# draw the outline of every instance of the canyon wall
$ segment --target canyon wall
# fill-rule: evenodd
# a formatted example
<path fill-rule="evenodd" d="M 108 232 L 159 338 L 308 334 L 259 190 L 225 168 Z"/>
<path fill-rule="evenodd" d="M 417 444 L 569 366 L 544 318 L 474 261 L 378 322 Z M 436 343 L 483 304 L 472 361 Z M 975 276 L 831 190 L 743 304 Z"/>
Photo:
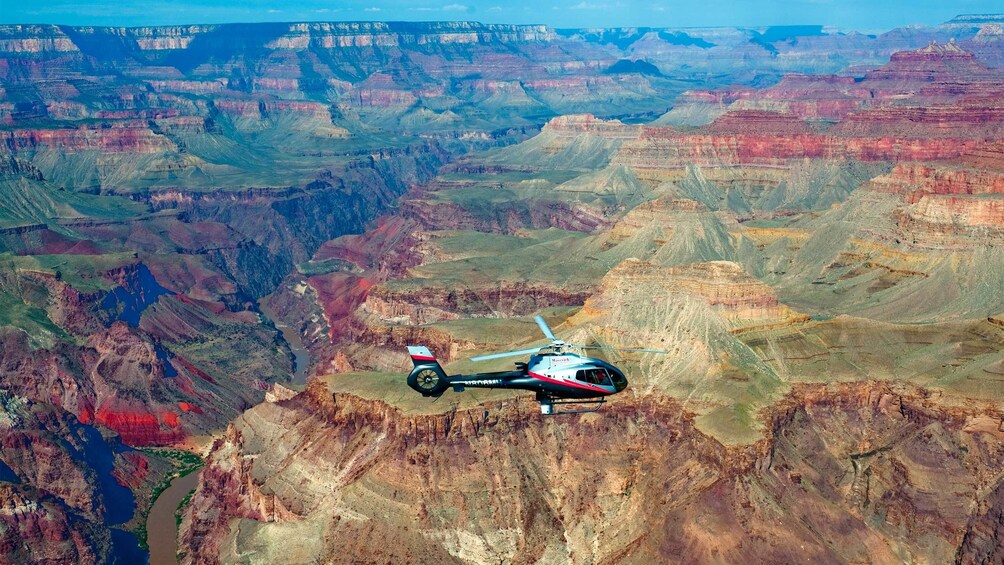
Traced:
<path fill-rule="evenodd" d="M 433 416 L 410 416 L 382 402 L 329 392 L 317 381 L 308 391 L 285 403 L 260 406 L 238 419 L 217 445 L 182 526 L 185 563 L 227 561 L 241 555 L 284 562 L 365 554 L 391 560 L 458 562 L 502 560 L 518 563 L 554 559 L 572 562 L 672 561 L 711 562 L 751 558 L 778 562 L 807 554 L 822 562 L 923 558 L 952 559 L 965 542 L 969 517 L 979 520 L 977 499 L 992 504 L 995 475 L 981 473 L 967 462 L 1001 459 L 1000 414 L 938 409 L 916 393 L 874 385 L 800 388 L 766 416 L 768 438 L 750 447 L 725 448 L 696 431 L 690 418 L 672 401 L 637 397 L 614 403 L 601 415 L 541 418 L 527 400 L 514 400 Z M 278 550 L 278 538 L 306 534 L 307 543 Z M 778 536 L 799 540 L 799 544 L 769 542 Z"/>

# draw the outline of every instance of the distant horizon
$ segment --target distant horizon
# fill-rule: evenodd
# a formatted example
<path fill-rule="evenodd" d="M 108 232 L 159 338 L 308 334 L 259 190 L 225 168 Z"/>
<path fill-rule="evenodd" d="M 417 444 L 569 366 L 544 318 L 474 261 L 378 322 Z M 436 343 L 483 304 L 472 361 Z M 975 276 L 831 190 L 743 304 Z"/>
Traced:
<path fill-rule="evenodd" d="M 334 3 L 321 0 L 255 0 L 219 5 L 209 0 L 180 0 L 173 2 L 141 0 L 124 5 L 111 4 L 106 0 L 41 0 L 28 4 L 7 6 L 0 15 L 0 24 L 38 24 L 105 27 L 139 27 L 271 23 L 425 22 L 466 21 L 486 24 L 545 25 L 553 29 L 668 28 L 756 28 L 791 25 L 820 25 L 845 32 L 871 33 L 912 26 L 936 26 L 961 15 L 997 15 L 1002 12 L 999 3 L 980 0 L 964 0 L 950 4 L 929 0 L 909 2 L 905 0 L 787 0 L 765 3 L 746 3 L 729 0 L 710 0 L 701 8 L 682 2 L 654 2 L 643 0 L 555 0 L 543 3 L 526 0 L 444 0 L 438 4 L 409 0 L 352 0 Z"/>

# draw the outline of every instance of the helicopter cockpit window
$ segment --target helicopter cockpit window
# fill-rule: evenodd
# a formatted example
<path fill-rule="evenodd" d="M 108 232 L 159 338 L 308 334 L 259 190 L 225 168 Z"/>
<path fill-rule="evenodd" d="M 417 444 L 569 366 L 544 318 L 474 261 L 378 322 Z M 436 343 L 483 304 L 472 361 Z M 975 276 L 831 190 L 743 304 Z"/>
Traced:
<path fill-rule="evenodd" d="M 604 369 L 600 368 L 596 368 L 577 371 L 576 376 L 577 380 L 591 384 L 607 386 L 612 386 L 608 375 Z"/>

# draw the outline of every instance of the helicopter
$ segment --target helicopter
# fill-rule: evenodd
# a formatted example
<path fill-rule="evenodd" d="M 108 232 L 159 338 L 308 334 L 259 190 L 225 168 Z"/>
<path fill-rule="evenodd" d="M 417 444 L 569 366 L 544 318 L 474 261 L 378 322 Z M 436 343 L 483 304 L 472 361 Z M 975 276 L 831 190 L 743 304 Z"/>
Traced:
<path fill-rule="evenodd" d="M 448 375 L 426 346 L 406 346 L 414 366 L 407 378 L 408 386 L 426 397 L 438 397 L 451 388 L 456 392 L 462 392 L 467 388 L 494 388 L 527 390 L 535 392 L 543 415 L 566 413 L 594 412 L 605 402 L 607 397 L 627 389 L 628 382 L 623 372 L 608 362 L 572 353 L 568 349 L 588 349 L 630 351 L 644 353 L 670 353 L 664 350 L 577 345 L 568 344 L 556 337 L 543 318 L 539 315 L 534 318 L 541 331 L 552 342 L 545 346 L 473 357 L 471 361 L 483 361 L 514 356 L 530 355 L 528 362 L 515 362 L 516 369 L 512 371 Z M 561 405 L 594 405 L 593 409 L 567 410 L 561 411 Z M 555 413 L 555 406 L 559 406 L 559 411 Z"/>

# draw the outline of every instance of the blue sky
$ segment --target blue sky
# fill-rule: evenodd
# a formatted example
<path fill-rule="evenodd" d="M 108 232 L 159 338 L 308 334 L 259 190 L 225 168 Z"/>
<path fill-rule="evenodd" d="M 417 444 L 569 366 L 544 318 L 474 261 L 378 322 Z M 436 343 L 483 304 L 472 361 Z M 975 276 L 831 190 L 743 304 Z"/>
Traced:
<path fill-rule="evenodd" d="M 784 0 L 773 2 L 746 2 L 735 0 L 361 0 L 243 0 L 239 2 L 216 0 L 0 0 L 0 23 L 55 23 L 77 25 L 133 26 L 196 23 L 283 21 L 406 20 L 472 20 L 497 23 L 542 23 L 557 27 L 594 27 L 639 26 L 667 27 L 756 26 L 788 24 L 831 24 L 845 30 L 879 31 L 910 24 L 937 24 L 961 13 L 985 13 L 1004 12 L 1001 1 L 968 0 Z"/>

